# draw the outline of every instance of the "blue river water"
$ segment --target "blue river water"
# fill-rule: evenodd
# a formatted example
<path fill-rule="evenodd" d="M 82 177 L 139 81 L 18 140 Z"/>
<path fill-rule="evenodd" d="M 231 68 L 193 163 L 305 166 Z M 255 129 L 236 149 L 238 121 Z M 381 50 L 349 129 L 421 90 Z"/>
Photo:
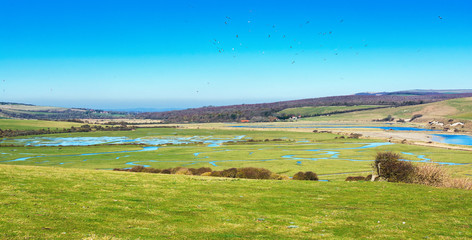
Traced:
<path fill-rule="evenodd" d="M 267 125 L 263 126 L 253 125 L 235 125 L 230 127 L 241 128 L 346 128 L 350 129 L 355 128 L 379 129 L 387 130 L 400 131 L 429 131 L 433 132 L 435 131 L 439 131 L 441 130 L 437 130 L 422 128 L 408 127 L 404 127 L 382 126 L 356 126 L 334 125 L 307 125 L 283 126 Z"/>
<path fill-rule="evenodd" d="M 19 139 L 20 138 L 10 139 L 4 139 L 0 140 L 0 143 L 5 144 L 9 144 L 29 146 L 87 146 L 103 144 L 142 144 L 155 146 L 169 144 L 181 144 L 202 143 L 207 144 L 208 147 L 217 147 L 227 142 L 236 141 L 242 141 L 245 136 L 241 135 L 242 136 L 236 136 L 232 138 L 215 138 L 211 136 L 176 137 L 156 138 L 140 138 L 132 139 L 125 137 L 38 137 Z"/>
<path fill-rule="evenodd" d="M 449 144 L 465 145 L 472 146 L 472 136 L 464 135 L 443 134 L 433 134 L 433 138 L 432 140 L 437 142 Z"/>

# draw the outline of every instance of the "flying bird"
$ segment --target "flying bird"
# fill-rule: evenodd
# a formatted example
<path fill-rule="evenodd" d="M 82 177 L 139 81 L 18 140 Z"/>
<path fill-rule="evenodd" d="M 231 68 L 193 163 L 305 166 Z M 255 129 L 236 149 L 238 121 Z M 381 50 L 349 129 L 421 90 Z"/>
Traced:
<path fill-rule="evenodd" d="M 440 16 L 437 17 L 441 20 L 444 19 Z"/>

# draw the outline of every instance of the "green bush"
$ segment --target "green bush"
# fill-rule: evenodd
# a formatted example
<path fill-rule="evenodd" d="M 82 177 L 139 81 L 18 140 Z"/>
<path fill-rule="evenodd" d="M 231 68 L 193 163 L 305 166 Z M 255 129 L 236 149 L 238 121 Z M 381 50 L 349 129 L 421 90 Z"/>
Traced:
<path fill-rule="evenodd" d="M 400 161 L 401 155 L 396 153 L 390 152 L 378 152 L 375 160 L 373 164 L 373 168 L 376 173 L 379 177 L 384 178 L 390 182 L 411 182 L 414 180 L 415 172 L 415 167 L 410 162 Z"/>

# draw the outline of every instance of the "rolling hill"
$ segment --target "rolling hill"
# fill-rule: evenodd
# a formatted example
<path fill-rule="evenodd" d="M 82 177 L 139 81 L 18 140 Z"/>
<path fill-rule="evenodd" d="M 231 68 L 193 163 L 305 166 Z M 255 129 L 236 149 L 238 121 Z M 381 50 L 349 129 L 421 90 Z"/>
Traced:
<path fill-rule="evenodd" d="M 405 106 L 436 102 L 456 98 L 472 97 L 472 93 L 459 93 L 455 94 L 435 93 L 433 94 L 386 95 L 350 95 L 305 99 L 290 101 L 285 101 L 270 103 L 236 105 L 213 107 L 207 107 L 197 108 L 175 111 L 142 113 L 137 115 L 138 118 L 157 119 L 172 123 L 175 122 L 230 122 L 239 121 L 245 119 L 253 121 L 270 121 L 275 119 L 280 111 L 290 108 L 332 106 L 354 106 L 365 105 L 390 106 Z"/>

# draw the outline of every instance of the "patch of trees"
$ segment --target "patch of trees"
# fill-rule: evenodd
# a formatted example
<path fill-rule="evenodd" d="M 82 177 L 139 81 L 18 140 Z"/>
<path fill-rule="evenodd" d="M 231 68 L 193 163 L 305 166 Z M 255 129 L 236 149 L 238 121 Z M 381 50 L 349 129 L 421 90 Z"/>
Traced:
<path fill-rule="evenodd" d="M 66 133 L 81 132 L 104 131 L 129 131 L 135 129 L 134 127 L 122 126 L 106 126 L 104 127 L 99 125 L 95 126 L 83 125 L 79 127 L 64 128 L 60 129 L 59 128 L 53 129 L 49 128 L 45 129 L 40 129 L 20 130 L 4 129 L 0 129 L 0 137 L 15 137 L 19 136 L 38 135 L 49 134 Z"/>
<path fill-rule="evenodd" d="M 272 103 L 232 105 L 228 106 L 220 106 L 218 107 L 212 106 L 182 110 L 163 112 L 155 112 L 141 113 L 136 115 L 137 118 L 162 120 L 166 123 L 207 122 L 233 122 L 242 120 L 265 121 L 275 120 L 278 112 L 288 108 L 305 107 L 330 106 L 344 106 L 367 105 L 379 105 L 379 107 L 394 106 L 394 107 L 427 103 L 462 97 L 471 97 L 472 93 L 465 93 L 463 94 L 441 94 L 419 95 L 410 95 L 406 96 L 388 95 L 377 96 L 371 95 L 356 95 L 338 96 L 287 101 L 276 102 Z"/>

